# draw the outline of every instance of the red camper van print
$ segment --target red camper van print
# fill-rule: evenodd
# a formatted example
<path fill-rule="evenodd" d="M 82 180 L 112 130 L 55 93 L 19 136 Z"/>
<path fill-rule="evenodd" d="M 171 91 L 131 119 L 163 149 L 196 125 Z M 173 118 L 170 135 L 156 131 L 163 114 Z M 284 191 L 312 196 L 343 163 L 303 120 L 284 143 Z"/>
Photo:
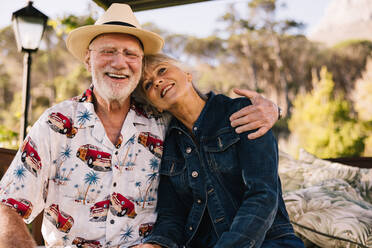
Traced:
<path fill-rule="evenodd" d="M 90 217 L 91 217 L 90 221 L 95 222 L 99 222 L 106 221 L 108 210 L 110 206 L 110 200 L 105 200 L 95 203 L 90 209 Z"/>
<path fill-rule="evenodd" d="M 139 236 L 142 236 L 144 238 L 148 236 L 152 231 L 154 223 L 142 223 L 139 228 Z"/>
<path fill-rule="evenodd" d="M 135 218 L 137 214 L 135 211 L 135 205 L 129 200 L 125 197 L 119 193 L 114 192 L 111 196 L 110 201 L 110 209 L 111 213 L 117 216 L 121 217 L 125 215 L 126 215 L 131 218 Z"/>
<path fill-rule="evenodd" d="M 111 169 L 111 154 L 104 152 L 99 148 L 93 145 L 88 144 L 81 146 L 78 150 L 76 156 L 82 160 L 82 161 L 86 162 L 89 167 L 95 169 L 93 170 L 102 171 L 110 171 Z"/>
<path fill-rule="evenodd" d="M 73 240 L 72 244 L 79 248 L 101 248 L 102 246 L 99 241 L 93 240 L 87 240 L 83 238 L 79 237 L 77 237 Z"/>
<path fill-rule="evenodd" d="M 25 219 L 27 219 L 30 215 L 32 211 L 33 206 L 32 206 L 31 202 L 25 199 L 19 198 L 17 199 L 10 198 L 6 199 L 3 199 L 2 202 L 4 204 L 10 207 L 11 207 L 17 211 L 17 213 Z"/>
<path fill-rule="evenodd" d="M 40 157 L 39 157 L 36 144 L 32 141 L 30 137 L 24 141 L 21 151 L 22 150 L 21 160 L 26 168 L 33 174 L 37 176 L 38 171 L 40 170 L 42 166 Z"/>
<path fill-rule="evenodd" d="M 47 122 L 51 129 L 57 132 L 65 135 L 69 138 L 73 138 L 77 132 L 77 129 L 73 126 L 73 122 L 72 119 L 58 112 L 53 112 L 48 116 L 48 120 Z"/>
<path fill-rule="evenodd" d="M 56 204 L 52 204 L 45 210 L 45 214 L 46 218 L 54 224 L 57 228 L 59 230 L 65 233 L 68 233 L 74 223 L 73 217 L 59 210 L 59 206 Z"/>
<path fill-rule="evenodd" d="M 156 157 L 161 158 L 163 151 L 163 141 L 158 136 L 154 135 L 149 132 L 141 132 L 138 137 L 138 143 L 139 143 L 146 147 L 149 151 L 155 155 Z"/>

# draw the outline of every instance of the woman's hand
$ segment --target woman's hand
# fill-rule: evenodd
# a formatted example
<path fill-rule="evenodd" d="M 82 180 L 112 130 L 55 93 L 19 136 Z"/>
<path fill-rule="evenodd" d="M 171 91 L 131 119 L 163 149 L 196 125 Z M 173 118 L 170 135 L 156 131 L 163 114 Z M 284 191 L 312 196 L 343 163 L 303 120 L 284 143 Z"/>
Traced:
<path fill-rule="evenodd" d="M 256 129 L 258 129 L 257 131 L 248 135 L 248 139 L 255 139 L 265 134 L 269 130 L 271 129 L 278 119 L 279 115 L 279 110 L 277 105 L 271 101 L 265 98 L 257 92 L 249 90 L 239 89 L 234 89 L 234 92 L 240 96 L 244 96 L 250 99 L 252 103 L 252 105 L 247 106 L 236 112 L 230 116 L 231 126 L 234 127 L 238 127 L 234 130 L 238 133 L 240 133 Z"/>

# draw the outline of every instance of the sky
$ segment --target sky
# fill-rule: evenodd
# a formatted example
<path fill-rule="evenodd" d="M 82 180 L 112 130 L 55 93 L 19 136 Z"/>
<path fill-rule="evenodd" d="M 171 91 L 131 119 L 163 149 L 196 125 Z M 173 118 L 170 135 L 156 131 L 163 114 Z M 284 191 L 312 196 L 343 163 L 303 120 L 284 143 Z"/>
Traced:
<path fill-rule="evenodd" d="M 225 13 L 226 9 L 229 4 L 235 4 L 237 9 L 245 10 L 248 0 L 215 0 L 205 2 L 185 5 L 138 12 L 135 13 L 140 23 L 152 22 L 161 28 L 176 33 L 194 35 L 200 37 L 205 37 L 212 33 L 221 24 L 216 20 Z M 279 0 L 286 3 L 286 8 L 281 8 L 278 14 L 278 18 L 291 18 L 306 24 L 305 34 L 311 32 L 320 20 L 331 0 Z M 68 14 L 82 15 L 88 13 L 91 8 L 101 14 L 102 10 L 93 1 L 89 0 L 34 0 L 34 6 L 39 10 L 51 18 L 62 17 Z M 27 0 L 12 0 L 1 3 L 0 18 L 0 28 L 4 27 L 11 24 L 11 17 L 13 12 L 27 5 Z M 247 14 L 242 11 L 242 15 Z"/>

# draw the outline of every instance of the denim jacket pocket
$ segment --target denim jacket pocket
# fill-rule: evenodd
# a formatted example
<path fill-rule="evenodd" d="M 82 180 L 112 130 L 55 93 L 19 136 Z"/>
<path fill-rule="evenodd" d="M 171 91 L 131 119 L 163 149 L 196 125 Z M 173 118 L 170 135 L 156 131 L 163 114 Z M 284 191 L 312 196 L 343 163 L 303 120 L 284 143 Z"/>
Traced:
<path fill-rule="evenodd" d="M 160 167 L 159 174 L 163 176 L 168 176 L 174 187 L 178 192 L 183 192 L 186 187 L 187 189 L 187 181 L 186 164 L 184 160 L 177 159 L 172 157 L 165 157 L 163 158 L 162 159 L 162 163 Z"/>
<path fill-rule="evenodd" d="M 236 134 L 233 128 L 224 128 L 219 131 L 216 136 L 206 139 L 205 142 L 204 148 L 208 155 L 209 164 L 211 165 L 213 169 L 217 170 L 223 173 L 232 173 L 234 174 L 242 172 L 236 165 L 238 164 L 236 160 L 238 158 L 237 154 L 237 150 L 235 146 L 236 143 L 239 142 L 240 138 L 238 134 Z"/>

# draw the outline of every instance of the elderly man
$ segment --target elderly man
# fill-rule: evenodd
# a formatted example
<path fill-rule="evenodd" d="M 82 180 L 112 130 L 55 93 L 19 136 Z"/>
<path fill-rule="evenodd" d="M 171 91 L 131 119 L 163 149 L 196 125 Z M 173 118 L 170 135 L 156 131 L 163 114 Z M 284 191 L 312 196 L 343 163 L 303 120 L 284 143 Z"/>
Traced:
<path fill-rule="evenodd" d="M 165 118 L 146 112 L 143 107 L 130 97 L 141 77 L 142 59 L 144 54 L 151 54 L 159 52 L 163 45 L 163 39 L 156 34 L 142 29 L 128 5 L 122 4 L 113 4 L 95 24 L 79 28 L 71 32 L 67 39 L 67 47 L 74 56 L 84 63 L 92 75 L 92 86 L 80 96 L 63 102 L 47 110 L 34 125 L 0 184 L 0 224 L 0 247 L 31 247 L 35 245 L 22 220 L 29 223 L 44 209 L 42 232 L 47 247 L 130 247 L 141 243 L 142 239 L 149 233 L 156 218 L 155 208 L 157 199 L 158 169 L 162 151 L 162 144 L 167 123 Z M 263 133 L 275 123 L 277 114 L 276 106 L 269 101 L 257 95 L 253 101 L 254 105 L 244 109 L 232 116 L 233 126 L 242 125 L 239 130 L 259 128 L 257 136 Z M 252 92 L 241 92 L 250 98 Z"/>

